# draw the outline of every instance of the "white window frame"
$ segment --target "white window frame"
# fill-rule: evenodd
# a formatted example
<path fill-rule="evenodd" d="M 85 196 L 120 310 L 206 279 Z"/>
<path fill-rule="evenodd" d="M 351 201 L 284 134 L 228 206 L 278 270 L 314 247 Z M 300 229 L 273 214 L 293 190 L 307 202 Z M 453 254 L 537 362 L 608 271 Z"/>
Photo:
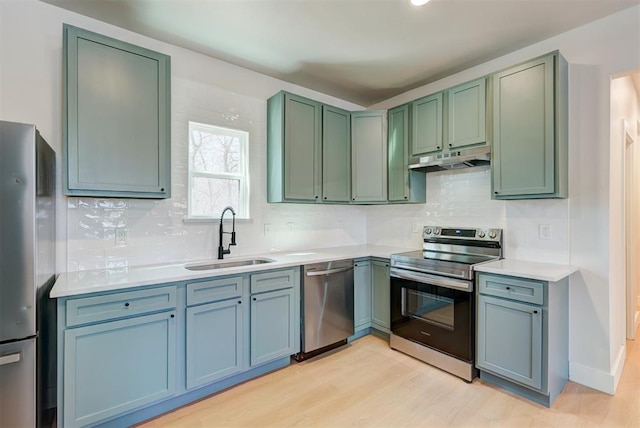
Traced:
<path fill-rule="evenodd" d="M 242 130 L 216 125 L 189 121 L 188 126 L 187 154 L 188 168 L 188 181 L 187 186 L 188 198 L 188 219 L 193 220 L 219 220 L 221 213 L 216 213 L 212 216 L 201 216 L 192 214 L 192 181 L 194 177 L 198 177 L 218 179 L 237 180 L 239 181 L 238 207 L 234 207 L 236 210 L 236 219 L 249 219 L 249 171 L 248 167 L 249 161 L 249 132 Z M 237 173 L 211 173 L 194 170 L 191 161 L 191 146 L 189 141 L 193 129 L 211 133 L 216 133 L 237 137 L 239 141 L 240 156 Z"/>

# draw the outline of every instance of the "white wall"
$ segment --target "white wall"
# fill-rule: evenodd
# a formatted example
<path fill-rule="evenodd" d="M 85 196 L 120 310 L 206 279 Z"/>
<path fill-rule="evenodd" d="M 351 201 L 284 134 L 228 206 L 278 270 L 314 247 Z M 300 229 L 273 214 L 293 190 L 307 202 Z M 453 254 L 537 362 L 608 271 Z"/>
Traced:
<path fill-rule="evenodd" d="M 184 223 L 186 204 L 187 121 L 194 120 L 209 123 L 236 126 L 250 131 L 250 157 L 251 221 L 237 224 L 238 245 L 231 250 L 234 256 L 279 250 L 360 244 L 366 243 L 366 214 L 362 208 L 338 206 L 276 205 L 266 203 L 266 98 L 283 89 L 343 108 L 357 110 L 363 107 L 284 82 L 184 49 L 154 40 L 35 0 L 0 0 L 0 119 L 35 124 L 57 153 L 61 154 L 62 56 L 62 24 L 67 23 L 168 54 L 172 59 L 172 198 L 167 200 L 101 199 L 61 196 L 61 157 L 58 155 L 58 271 L 79 270 L 211 258 L 217 244 L 216 223 Z M 114 227 L 128 227 L 129 241 L 128 246 L 115 246 Z M 271 234 L 264 236 L 264 223 L 271 224 Z"/>
<path fill-rule="evenodd" d="M 502 209 L 490 204 L 490 182 L 488 177 L 469 172 L 470 181 L 458 176 L 453 179 L 428 174 L 427 208 L 371 207 L 368 217 L 368 242 L 373 244 L 409 240 L 419 242 L 407 225 L 417 222 L 424 224 L 458 223 L 462 225 L 489 224 L 505 228 L 505 256 L 510 257 L 577 265 L 581 271 L 570 279 L 570 376 L 575 381 L 612 393 L 624 361 L 621 357 L 619 314 L 625 310 L 620 300 L 619 266 L 620 230 L 609 231 L 621 217 L 619 204 L 621 159 L 618 153 L 610 153 L 610 134 L 609 90 L 611 75 L 640 67 L 640 5 L 608 17 L 392 98 L 369 108 L 389 108 L 508 67 L 558 49 L 569 63 L 569 199 L 557 201 L 507 201 Z M 477 219 L 457 214 L 464 212 L 470 186 Z M 538 239 L 539 224 L 552 224 L 552 241 Z M 395 216 L 402 217 L 402 222 L 392 220 Z"/>
<path fill-rule="evenodd" d="M 640 118 L 640 98 L 631 76 L 627 75 L 611 80 L 611 127 L 610 131 L 611 151 L 611 178 L 610 187 L 611 197 L 610 242 L 611 248 L 610 283 L 612 294 L 610 305 L 611 309 L 610 332 L 612 339 L 611 358 L 615 361 L 624 352 L 626 339 L 626 293 L 626 263 L 625 232 L 629 239 L 629 243 L 638 243 L 638 236 L 633 236 L 626 230 L 624 221 L 625 205 L 624 185 L 625 181 L 625 156 L 626 142 L 623 121 L 626 121 L 628 131 L 633 138 L 638 134 L 637 125 Z M 638 158 L 634 162 L 634 170 L 638 169 Z M 634 198 L 635 204 L 639 198 Z"/>

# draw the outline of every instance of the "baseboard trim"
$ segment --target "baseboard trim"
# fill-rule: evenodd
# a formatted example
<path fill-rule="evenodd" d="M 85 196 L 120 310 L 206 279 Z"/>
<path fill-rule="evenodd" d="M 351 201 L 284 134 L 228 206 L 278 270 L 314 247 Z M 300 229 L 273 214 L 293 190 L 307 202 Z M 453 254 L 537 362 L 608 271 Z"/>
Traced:
<path fill-rule="evenodd" d="M 621 346 L 613 366 L 611 372 L 607 372 L 577 363 L 570 362 L 569 367 L 569 379 L 574 382 L 578 383 L 611 395 L 614 395 L 621 377 L 626 359 L 626 346 Z"/>

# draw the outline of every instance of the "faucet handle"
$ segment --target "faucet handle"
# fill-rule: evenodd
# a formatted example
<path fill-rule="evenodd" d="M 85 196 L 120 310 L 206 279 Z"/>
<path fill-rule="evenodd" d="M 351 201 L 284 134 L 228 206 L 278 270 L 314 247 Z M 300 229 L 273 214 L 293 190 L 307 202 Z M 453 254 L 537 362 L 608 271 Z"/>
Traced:
<path fill-rule="evenodd" d="M 231 233 L 231 241 L 229 245 L 236 245 L 236 233 L 237 232 L 233 231 Z"/>

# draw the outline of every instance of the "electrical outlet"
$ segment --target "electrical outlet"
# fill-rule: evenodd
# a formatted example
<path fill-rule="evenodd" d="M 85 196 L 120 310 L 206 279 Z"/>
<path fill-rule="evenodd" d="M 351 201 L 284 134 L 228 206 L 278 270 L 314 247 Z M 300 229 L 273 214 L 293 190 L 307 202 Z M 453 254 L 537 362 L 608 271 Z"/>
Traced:
<path fill-rule="evenodd" d="M 292 222 L 288 222 L 287 224 L 287 228 L 288 232 L 292 232 L 294 227 L 294 223 Z"/>
<path fill-rule="evenodd" d="M 126 245 L 128 241 L 128 232 L 126 228 L 116 228 L 115 235 L 115 241 L 116 245 Z"/>
<path fill-rule="evenodd" d="M 412 233 L 419 233 L 420 231 L 420 226 L 418 222 L 413 222 L 412 225 Z"/>
<path fill-rule="evenodd" d="M 539 239 L 546 240 L 550 240 L 552 237 L 552 226 L 549 224 L 539 224 Z"/>
<path fill-rule="evenodd" d="M 264 226 L 264 236 L 268 236 L 271 233 L 272 229 L 272 225 L 267 223 L 265 223 Z"/>
<path fill-rule="evenodd" d="M 337 226 L 338 230 L 343 230 L 343 225 L 342 221 L 338 221 L 338 222 Z"/>

